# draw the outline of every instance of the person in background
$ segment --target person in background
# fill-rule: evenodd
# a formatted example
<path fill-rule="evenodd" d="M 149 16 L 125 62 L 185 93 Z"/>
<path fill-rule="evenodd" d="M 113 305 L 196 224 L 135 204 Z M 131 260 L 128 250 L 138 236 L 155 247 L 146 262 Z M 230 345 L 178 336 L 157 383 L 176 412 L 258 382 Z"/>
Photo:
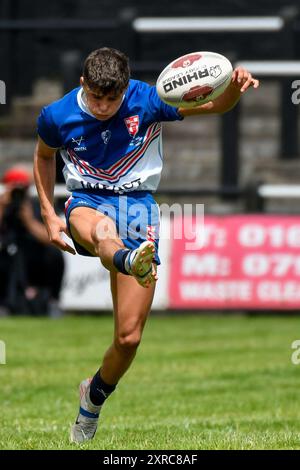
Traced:
<path fill-rule="evenodd" d="M 17 314 L 48 315 L 52 317 L 59 317 L 63 314 L 59 307 L 59 300 L 64 270 L 64 259 L 62 253 L 56 248 L 50 244 L 47 232 L 41 220 L 39 206 L 29 197 L 29 189 L 32 179 L 30 172 L 20 166 L 16 166 L 7 170 L 2 177 L 3 188 L 0 195 L 0 316 L 11 314 Z"/>

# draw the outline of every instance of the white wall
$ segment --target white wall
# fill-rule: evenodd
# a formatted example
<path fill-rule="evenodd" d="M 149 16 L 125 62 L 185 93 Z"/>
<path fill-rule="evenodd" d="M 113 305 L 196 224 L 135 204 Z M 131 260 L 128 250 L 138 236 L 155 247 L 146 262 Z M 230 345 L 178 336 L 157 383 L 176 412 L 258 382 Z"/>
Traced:
<path fill-rule="evenodd" d="M 68 310 L 108 310 L 112 309 L 112 304 L 110 288 L 109 273 L 101 264 L 98 258 L 86 257 L 78 255 L 74 256 L 68 253 L 64 253 L 66 266 L 63 289 L 61 295 L 61 308 Z M 160 240 L 159 255 L 162 263 L 158 268 L 159 279 L 157 283 L 156 291 L 153 304 L 153 309 L 163 309 L 167 307 L 168 303 L 168 284 L 170 241 L 166 239 Z M 163 221 L 164 227 L 170 222 L 164 219 Z"/>

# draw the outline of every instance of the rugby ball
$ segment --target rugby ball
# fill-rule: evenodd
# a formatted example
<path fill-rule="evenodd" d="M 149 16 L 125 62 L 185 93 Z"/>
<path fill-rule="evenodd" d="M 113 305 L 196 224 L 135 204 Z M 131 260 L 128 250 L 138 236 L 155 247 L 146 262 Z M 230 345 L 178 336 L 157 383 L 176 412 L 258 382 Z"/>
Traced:
<path fill-rule="evenodd" d="M 156 85 L 157 92 L 162 101 L 174 107 L 191 108 L 204 104 L 215 99 L 223 93 L 231 81 L 233 69 L 231 63 L 227 58 L 220 54 L 212 52 L 201 51 L 187 54 L 178 58 L 167 65 L 158 77 Z"/>

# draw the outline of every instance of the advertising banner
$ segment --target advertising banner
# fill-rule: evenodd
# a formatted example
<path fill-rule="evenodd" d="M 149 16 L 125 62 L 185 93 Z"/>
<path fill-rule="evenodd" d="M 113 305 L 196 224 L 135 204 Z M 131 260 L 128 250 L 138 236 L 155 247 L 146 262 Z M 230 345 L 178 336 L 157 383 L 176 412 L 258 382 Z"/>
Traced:
<path fill-rule="evenodd" d="M 191 216 L 173 218 L 173 234 L 183 233 L 181 237 L 173 236 L 171 247 L 169 289 L 170 308 L 225 309 L 229 308 L 260 309 L 300 309 L 300 216 L 242 215 L 232 216 L 205 216 L 203 224 L 197 224 L 198 220 Z"/>

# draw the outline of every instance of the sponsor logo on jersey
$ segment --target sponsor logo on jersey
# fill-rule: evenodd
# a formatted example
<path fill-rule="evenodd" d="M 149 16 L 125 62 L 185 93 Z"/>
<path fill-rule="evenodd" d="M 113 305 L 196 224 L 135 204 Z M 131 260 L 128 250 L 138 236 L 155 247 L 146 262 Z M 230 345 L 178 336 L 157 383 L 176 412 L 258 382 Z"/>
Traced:
<path fill-rule="evenodd" d="M 131 116 L 129 117 L 124 119 L 127 129 L 129 133 L 132 137 L 135 137 L 137 134 L 139 130 L 139 116 L 137 115 L 133 116 Z"/>
<path fill-rule="evenodd" d="M 72 143 L 76 143 L 76 145 L 78 146 L 74 147 L 74 150 L 78 152 L 82 151 L 86 151 L 88 149 L 85 146 L 81 145 L 83 140 L 85 140 L 83 136 L 80 136 L 82 137 L 75 139 L 76 138 L 72 138 Z"/>
<path fill-rule="evenodd" d="M 136 146 L 141 145 L 143 141 L 143 137 L 135 137 L 130 141 L 129 146 Z"/>
<path fill-rule="evenodd" d="M 84 138 L 82 135 L 81 137 L 76 139 L 74 138 L 72 138 L 72 142 L 77 144 L 77 146 L 81 146 L 81 144 L 84 139 Z"/>
<path fill-rule="evenodd" d="M 110 130 L 106 130 L 102 132 L 101 131 L 101 136 L 105 145 L 107 145 L 111 137 L 111 132 Z"/>
<path fill-rule="evenodd" d="M 142 179 L 138 178 L 134 180 L 123 184 L 118 186 L 119 185 L 108 185 L 100 183 L 92 183 L 84 181 L 79 182 L 81 183 L 82 188 L 87 189 L 100 189 L 111 190 L 112 192 L 123 193 L 127 191 L 129 191 L 137 189 L 141 184 L 141 180 Z"/>

